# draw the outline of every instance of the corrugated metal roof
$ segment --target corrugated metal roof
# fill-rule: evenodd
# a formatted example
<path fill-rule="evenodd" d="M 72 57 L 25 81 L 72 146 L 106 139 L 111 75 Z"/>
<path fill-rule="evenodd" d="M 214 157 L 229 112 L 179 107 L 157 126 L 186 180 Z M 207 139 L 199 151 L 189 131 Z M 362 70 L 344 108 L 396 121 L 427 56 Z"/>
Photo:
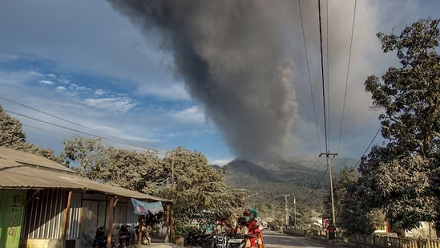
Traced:
<path fill-rule="evenodd" d="M 100 183 L 76 175 L 74 171 L 62 165 L 40 156 L 32 154 L 14 150 L 8 148 L 0 147 L 0 188 L 54 188 L 79 189 L 102 192 L 107 194 L 138 199 L 168 202 L 173 202 L 169 200 L 129 190 L 123 188 Z"/>

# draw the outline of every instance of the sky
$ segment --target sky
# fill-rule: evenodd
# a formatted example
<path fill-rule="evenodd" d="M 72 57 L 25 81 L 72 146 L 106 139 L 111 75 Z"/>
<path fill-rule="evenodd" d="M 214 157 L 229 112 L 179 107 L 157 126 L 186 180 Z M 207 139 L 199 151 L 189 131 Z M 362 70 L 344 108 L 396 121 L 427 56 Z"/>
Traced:
<path fill-rule="evenodd" d="M 106 1 L 2 0 L 0 12 L 0 104 L 22 122 L 29 141 L 58 153 L 62 152 L 62 141 L 76 133 L 70 129 L 107 138 L 106 144 L 129 149 L 153 148 L 164 151 L 180 146 L 205 153 L 210 163 L 223 165 L 238 156 L 261 152 L 254 147 L 269 149 L 273 145 L 282 156 L 317 155 L 324 150 L 324 129 L 319 60 L 319 34 L 316 1 L 301 0 L 304 29 L 310 68 L 312 87 L 317 117 L 315 122 L 297 1 L 286 1 L 287 8 L 275 1 L 259 1 L 266 14 L 258 20 L 272 25 L 255 25 L 249 35 L 266 35 L 264 42 L 246 37 L 246 46 L 228 46 L 215 39 L 216 32 L 228 38 L 229 32 L 217 29 L 200 33 L 210 39 L 193 41 L 210 63 L 210 77 L 218 84 L 226 82 L 230 72 L 249 69 L 241 65 L 253 65 L 254 75 L 245 77 L 246 83 L 252 83 L 253 78 L 259 76 L 258 68 L 267 69 L 271 65 L 259 63 L 258 56 L 247 58 L 246 52 L 235 65 L 225 60 L 232 57 L 237 58 L 237 47 L 244 49 L 248 46 L 257 49 L 260 56 L 271 56 L 272 52 L 282 54 L 283 60 L 288 57 L 290 77 L 288 84 L 282 80 L 273 82 L 291 93 L 291 104 L 287 109 L 284 101 L 279 106 L 289 118 L 271 119 L 264 107 L 264 89 L 272 88 L 270 79 L 260 91 L 250 91 L 227 109 L 212 105 L 209 99 L 203 99 L 182 71 L 176 70 L 177 51 L 162 48 L 166 31 L 140 28 L 114 5 Z M 379 127 L 378 112 L 370 111 L 371 101 L 370 95 L 364 91 L 363 84 L 368 75 L 382 75 L 388 67 L 398 65 L 394 54 L 383 54 L 375 33 L 400 32 L 405 25 L 425 17 L 437 18 L 440 2 L 432 0 L 420 1 L 404 0 L 400 1 L 370 0 L 357 1 L 356 16 L 344 119 L 340 146 L 338 143 L 347 71 L 354 1 L 334 0 L 328 6 L 328 57 L 330 68 L 328 72 L 328 121 L 329 149 L 338 152 L 340 157 L 359 158 L 362 154 Z M 256 111 L 249 122 L 237 117 L 237 112 L 249 110 Z M 70 121 L 74 124 L 55 118 L 22 106 L 17 102 Z M 245 102 L 257 102 L 262 109 L 239 107 Z M 198 15 L 196 21 L 210 23 L 209 15 Z M 65 129 L 27 118 L 25 116 L 70 128 Z M 241 89 L 239 79 L 233 89 L 235 93 Z M 323 1 L 323 22 L 327 20 L 325 14 L 326 1 Z M 237 66 L 226 70 L 224 64 Z M 322 31 L 327 35 L 326 26 L 324 22 Z M 321 138 L 318 145 L 317 128 Z M 230 113 L 232 121 L 225 121 Z M 188 32 L 195 30 L 183 27 Z M 220 57 L 226 53 L 230 57 Z M 212 53 L 217 60 L 210 58 Z M 325 55 L 327 50 L 324 39 Z M 276 27 L 278 32 L 271 32 Z"/>

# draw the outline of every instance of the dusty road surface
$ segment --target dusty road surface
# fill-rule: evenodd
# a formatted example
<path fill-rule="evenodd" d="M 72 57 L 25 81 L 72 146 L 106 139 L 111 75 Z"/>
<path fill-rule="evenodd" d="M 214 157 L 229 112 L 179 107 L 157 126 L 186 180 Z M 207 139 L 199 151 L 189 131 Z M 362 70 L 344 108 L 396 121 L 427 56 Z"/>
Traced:
<path fill-rule="evenodd" d="M 304 237 L 297 237 L 284 234 L 272 231 L 265 230 L 263 233 L 264 233 L 265 246 L 267 248 L 276 248 L 289 247 L 294 248 L 292 247 L 311 248 L 317 248 L 326 247 L 326 245 L 318 241 L 314 241 Z"/>

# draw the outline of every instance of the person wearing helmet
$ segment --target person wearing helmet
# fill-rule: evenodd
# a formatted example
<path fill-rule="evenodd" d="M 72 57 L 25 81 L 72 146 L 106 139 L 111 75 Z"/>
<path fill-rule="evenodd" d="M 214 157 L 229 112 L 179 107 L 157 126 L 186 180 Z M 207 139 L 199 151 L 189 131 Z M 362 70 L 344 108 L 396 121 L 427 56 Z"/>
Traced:
<path fill-rule="evenodd" d="M 259 234 L 260 231 L 257 223 L 255 220 L 255 219 L 258 215 L 257 211 L 254 209 L 250 209 L 252 210 L 245 210 L 245 212 L 243 213 L 248 225 L 249 232 L 250 236 L 250 241 L 251 247 L 257 247 L 258 244 Z"/>

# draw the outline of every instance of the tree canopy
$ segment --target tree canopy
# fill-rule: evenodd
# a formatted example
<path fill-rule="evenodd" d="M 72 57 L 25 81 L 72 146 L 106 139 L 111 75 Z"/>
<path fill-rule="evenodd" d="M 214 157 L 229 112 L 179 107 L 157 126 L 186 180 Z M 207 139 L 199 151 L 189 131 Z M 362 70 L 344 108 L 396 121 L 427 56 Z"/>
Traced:
<path fill-rule="evenodd" d="M 53 150 L 49 149 L 41 148 L 33 144 L 26 141 L 26 136 L 22 128 L 22 125 L 19 120 L 7 114 L 4 110 L 0 104 L 0 146 L 31 153 L 45 157 L 59 163 L 61 162 L 61 158 L 55 155 Z"/>
<path fill-rule="evenodd" d="M 177 221 L 185 221 L 196 215 L 213 215 L 227 217 L 232 215 L 235 208 L 243 206 L 243 191 L 232 190 L 224 180 L 221 170 L 217 170 L 210 166 L 207 159 L 202 153 L 189 150 L 179 147 L 160 158 L 157 151 L 138 151 L 122 149 L 103 145 L 100 139 L 92 139 L 76 136 L 72 140 L 64 140 L 64 150 L 63 157 L 66 163 L 77 162 L 80 166 L 73 168 L 83 176 L 94 180 L 118 185 L 125 188 L 155 195 L 174 200 L 174 211 Z"/>
<path fill-rule="evenodd" d="M 383 112 L 379 118 L 383 127 L 381 133 L 386 142 L 382 145 L 373 147 L 368 155 L 362 159 L 359 170 L 362 176 L 360 180 L 367 208 L 382 208 L 394 227 L 398 228 L 411 229 L 419 225 L 420 221 L 439 221 L 439 191 L 438 184 L 439 180 L 440 108 L 440 58 L 436 50 L 439 45 L 440 33 L 438 27 L 439 20 L 422 19 L 404 28 L 400 35 L 379 33 L 378 37 L 381 41 L 383 53 L 396 52 L 400 63 L 400 68 L 390 67 L 386 73 L 380 77 L 370 75 L 365 83 L 365 89 L 372 95 L 373 107 Z"/>

